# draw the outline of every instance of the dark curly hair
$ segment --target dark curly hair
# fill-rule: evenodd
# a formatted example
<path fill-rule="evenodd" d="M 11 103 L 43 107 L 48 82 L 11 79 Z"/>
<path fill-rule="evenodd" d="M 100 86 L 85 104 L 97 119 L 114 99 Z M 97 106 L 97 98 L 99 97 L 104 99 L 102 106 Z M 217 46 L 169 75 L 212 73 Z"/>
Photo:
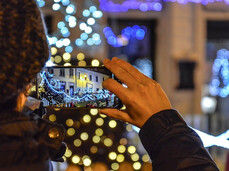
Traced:
<path fill-rule="evenodd" d="M 0 103 L 4 104 L 5 103 L 12 98 L 15 98 L 20 92 L 24 90 L 25 86 L 30 83 L 30 82 L 42 68 L 49 57 L 50 52 L 47 40 L 43 19 L 37 5 L 36 0 L 0 0 Z"/>

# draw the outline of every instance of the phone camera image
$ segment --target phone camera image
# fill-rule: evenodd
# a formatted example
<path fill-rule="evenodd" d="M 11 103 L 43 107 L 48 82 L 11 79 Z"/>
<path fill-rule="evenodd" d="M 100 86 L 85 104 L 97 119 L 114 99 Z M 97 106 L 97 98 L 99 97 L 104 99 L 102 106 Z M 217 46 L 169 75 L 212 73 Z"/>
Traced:
<path fill-rule="evenodd" d="M 46 67 L 38 74 L 37 79 L 37 93 L 38 97 L 43 103 L 44 107 L 49 107 L 72 108 L 121 108 L 122 105 L 119 99 L 113 94 L 107 90 L 102 87 L 102 82 L 106 79 L 111 78 L 115 79 L 112 73 L 104 67 Z"/>

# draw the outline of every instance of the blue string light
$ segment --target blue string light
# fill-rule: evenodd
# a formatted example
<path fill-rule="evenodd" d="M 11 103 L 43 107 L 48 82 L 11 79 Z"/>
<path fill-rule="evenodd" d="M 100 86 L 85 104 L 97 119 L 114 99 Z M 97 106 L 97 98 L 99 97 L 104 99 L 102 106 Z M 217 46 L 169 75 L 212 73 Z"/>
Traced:
<path fill-rule="evenodd" d="M 150 11 L 161 11 L 162 9 L 162 1 L 158 0 L 154 0 L 143 2 L 135 0 L 127 0 L 125 1 L 121 4 L 115 3 L 111 0 L 99 0 L 100 4 L 100 9 L 104 11 L 115 12 L 127 12 L 129 10 L 139 10 L 143 12 Z"/>
<path fill-rule="evenodd" d="M 212 68 L 212 78 L 209 87 L 210 94 L 213 96 L 227 97 L 229 94 L 229 61 L 228 63 L 229 55 L 229 51 L 225 49 L 221 49 L 217 51 L 217 56 L 215 60 L 214 61 Z"/>
<path fill-rule="evenodd" d="M 111 46 L 117 47 L 126 46 L 128 43 L 130 38 L 135 38 L 139 40 L 145 39 L 144 38 L 147 30 L 146 27 L 142 26 L 135 25 L 132 27 L 127 27 L 122 30 L 120 36 L 116 36 L 110 27 L 105 27 L 103 30 L 103 32 L 107 40 L 108 44 L 113 45 Z"/>

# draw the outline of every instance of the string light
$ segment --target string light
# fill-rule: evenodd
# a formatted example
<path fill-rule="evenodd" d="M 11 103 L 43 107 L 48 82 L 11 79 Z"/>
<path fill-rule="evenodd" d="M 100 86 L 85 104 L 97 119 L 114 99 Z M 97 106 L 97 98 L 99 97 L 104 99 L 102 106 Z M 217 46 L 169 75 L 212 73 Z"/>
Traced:
<path fill-rule="evenodd" d="M 49 116 L 49 119 L 51 122 L 55 122 L 56 120 L 56 115 L 52 114 Z"/>
<path fill-rule="evenodd" d="M 100 9 L 104 10 L 102 11 L 117 12 L 126 12 L 130 10 L 139 10 L 143 12 L 150 11 L 161 11 L 162 9 L 162 1 L 153 1 L 149 2 L 149 1 L 144 2 L 140 2 L 136 0 L 127 0 L 122 2 L 124 3 L 121 4 L 115 3 L 111 0 L 105 0 L 107 1 L 101 0 L 99 0 L 100 4 Z"/>
<path fill-rule="evenodd" d="M 136 170 L 140 170 L 141 168 L 141 163 L 140 162 L 136 162 L 133 164 L 133 168 Z"/>
<path fill-rule="evenodd" d="M 89 137 L 88 133 L 87 132 L 83 132 L 82 134 L 81 132 L 80 138 L 84 141 L 86 141 Z"/>
<path fill-rule="evenodd" d="M 104 124 L 104 120 L 101 118 L 97 118 L 96 121 L 96 125 L 98 126 L 102 126 Z"/>
<path fill-rule="evenodd" d="M 80 157 L 78 155 L 74 155 L 72 158 L 72 162 L 75 164 L 78 164 L 80 161 Z"/>
<path fill-rule="evenodd" d="M 92 60 L 91 65 L 94 66 L 99 66 L 100 64 L 100 63 L 97 59 L 93 59 L 95 60 Z"/>
<path fill-rule="evenodd" d="M 78 66 L 86 66 L 86 61 L 82 61 L 84 60 L 78 62 Z"/>
<path fill-rule="evenodd" d="M 109 27 L 105 27 L 103 30 L 103 32 L 107 40 L 107 43 L 115 47 L 119 47 L 128 45 L 129 39 L 131 38 L 135 38 L 139 40 L 145 39 L 144 38 L 147 31 L 146 27 L 145 26 L 141 26 L 135 25 L 134 26 L 125 28 L 121 31 L 121 35 L 117 36 L 114 34 L 113 30 Z"/>
<path fill-rule="evenodd" d="M 123 145 L 119 145 L 117 149 L 119 153 L 124 153 L 126 151 L 126 147 Z"/>
<path fill-rule="evenodd" d="M 117 163 L 113 163 L 112 162 L 111 167 L 113 170 L 118 170 L 119 168 L 119 164 Z"/>
<path fill-rule="evenodd" d="M 68 148 L 67 148 L 64 155 L 66 157 L 71 157 L 72 153 L 72 151 Z"/>
<path fill-rule="evenodd" d="M 142 156 L 142 161 L 145 162 L 149 162 L 150 160 L 150 158 L 148 154 L 146 154 Z"/>
<path fill-rule="evenodd" d="M 73 136 L 75 133 L 75 129 L 73 128 L 69 128 L 67 131 L 67 133 L 69 136 Z"/>
<path fill-rule="evenodd" d="M 212 68 L 212 78 L 209 86 L 209 90 L 210 94 L 214 96 L 227 97 L 229 94 L 229 60 L 228 62 L 229 56 L 229 51 L 225 49 L 221 49 L 217 51 L 217 56 L 215 60 L 214 61 Z"/>
<path fill-rule="evenodd" d="M 102 140 L 101 139 L 99 136 L 95 135 L 95 137 L 94 135 L 92 139 L 93 141 L 93 142 L 97 144 L 98 143 Z"/>
<path fill-rule="evenodd" d="M 108 124 L 110 128 L 115 128 L 117 126 L 117 122 L 115 120 L 111 120 L 111 122 L 110 120 Z"/>
<path fill-rule="evenodd" d="M 95 146 L 91 146 L 90 151 L 93 155 L 94 154 L 98 152 L 98 148 Z"/>
<path fill-rule="evenodd" d="M 80 139 L 75 139 L 73 142 L 73 144 L 77 147 L 81 146 L 82 142 Z"/>
<path fill-rule="evenodd" d="M 131 159 L 136 162 L 137 161 L 139 160 L 139 155 L 136 153 L 135 153 L 131 155 Z"/>
<path fill-rule="evenodd" d="M 97 128 L 95 131 L 95 134 L 98 136 L 102 136 L 103 134 L 103 130 L 101 128 Z"/>
<path fill-rule="evenodd" d="M 135 153 L 136 152 L 136 148 L 133 146 L 129 146 L 128 148 L 128 152 L 131 154 Z"/>
<path fill-rule="evenodd" d="M 72 119 L 67 119 L 66 121 L 66 125 L 69 127 L 73 126 L 74 122 Z"/>
<path fill-rule="evenodd" d="M 125 158 L 123 154 L 120 154 L 118 155 L 116 161 L 117 159 L 117 162 L 121 163 L 122 162 L 126 159 Z"/>
<path fill-rule="evenodd" d="M 113 142 L 110 138 L 106 138 L 104 141 L 104 145 L 108 147 L 111 147 L 113 143 Z"/>
<path fill-rule="evenodd" d="M 89 115 L 84 115 L 83 118 L 84 123 L 90 123 L 91 119 L 91 116 Z"/>
<path fill-rule="evenodd" d="M 97 115 L 98 113 L 98 109 L 90 109 L 90 114 L 93 115 Z"/>
<path fill-rule="evenodd" d="M 110 152 L 108 156 L 111 160 L 115 160 L 117 156 L 118 155 L 114 152 Z"/>

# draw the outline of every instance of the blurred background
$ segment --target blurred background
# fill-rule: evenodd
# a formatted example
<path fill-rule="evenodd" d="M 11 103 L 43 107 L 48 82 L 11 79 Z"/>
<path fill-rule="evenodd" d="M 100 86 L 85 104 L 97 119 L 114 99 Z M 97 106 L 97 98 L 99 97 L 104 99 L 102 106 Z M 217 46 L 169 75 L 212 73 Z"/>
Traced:
<path fill-rule="evenodd" d="M 220 1 L 206 0 L 79 0 L 37 0 L 39 6 L 43 12 L 47 28 L 49 43 L 51 47 L 51 57 L 47 65 L 82 66 L 101 66 L 104 59 L 115 57 L 128 61 L 146 75 L 158 81 L 169 97 L 174 108 L 179 111 L 190 126 L 202 132 L 198 132 L 206 146 L 221 170 L 227 170 L 229 139 L 229 96 L 229 9 L 228 0 Z M 53 163 L 55 171 L 98 170 L 151 170 L 150 160 L 138 137 L 138 129 L 129 124 L 118 121 L 99 114 L 97 109 L 85 110 L 61 109 L 48 109 L 48 117 L 50 121 L 64 124 L 67 131 L 66 141 L 68 148 L 65 154 L 65 163 Z"/>

